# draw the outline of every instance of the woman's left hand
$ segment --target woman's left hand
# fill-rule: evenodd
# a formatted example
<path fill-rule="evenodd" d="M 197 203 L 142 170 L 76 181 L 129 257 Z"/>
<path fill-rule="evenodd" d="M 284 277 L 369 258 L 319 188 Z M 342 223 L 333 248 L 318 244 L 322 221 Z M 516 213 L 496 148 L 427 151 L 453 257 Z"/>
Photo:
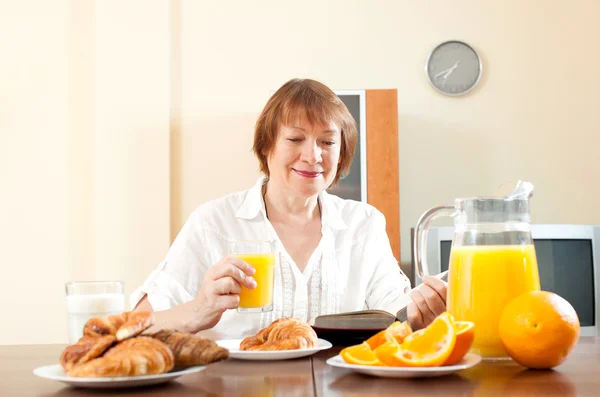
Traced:
<path fill-rule="evenodd" d="M 407 317 L 410 325 L 413 330 L 417 330 L 427 326 L 440 314 L 446 310 L 447 283 L 433 276 L 429 276 L 424 279 L 422 284 L 418 287 L 412 290 L 411 295 L 411 301 L 407 308 Z"/>

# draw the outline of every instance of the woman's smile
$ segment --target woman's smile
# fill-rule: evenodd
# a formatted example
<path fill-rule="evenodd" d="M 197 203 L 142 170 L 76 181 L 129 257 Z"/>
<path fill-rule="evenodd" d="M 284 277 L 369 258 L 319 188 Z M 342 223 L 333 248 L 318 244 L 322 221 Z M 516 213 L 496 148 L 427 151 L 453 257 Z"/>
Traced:
<path fill-rule="evenodd" d="M 293 168 L 291 169 L 299 175 L 306 178 L 316 178 L 321 175 L 322 175 L 322 172 L 317 172 L 300 170 Z"/>

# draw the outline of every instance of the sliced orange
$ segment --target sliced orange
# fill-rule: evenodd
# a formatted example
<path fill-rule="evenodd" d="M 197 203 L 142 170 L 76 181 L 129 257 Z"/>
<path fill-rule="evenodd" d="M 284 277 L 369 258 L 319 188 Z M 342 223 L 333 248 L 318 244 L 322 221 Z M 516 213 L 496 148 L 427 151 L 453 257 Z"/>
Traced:
<path fill-rule="evenodd" d="M 455 321 L 456 335 L 456 340 L 455 345 L 450 355 L 443 365 L 452 365 L 460 361 L 470 349 L 472 344 L 474 340 L 475 330 L 475 326 L 473 322 L 467 321 Z"/>
<path fill-rule="evenodd" d="M 397 321 L 392 324 L 386 329 L 379 332 L 368 339 L 367 339 L 366 343 L 374 350 L 381 345 L 387 341 L 392 341 L 394 340 L 399 343 L 402 343 L 405 337 L 412 333 L 412 330 L 408 322 L 401 322 Z"/>
<path fill-rule="evenodd" d="M 386 342 L 375 350 L 376 357 L 385 365 L 398 366 L 422 367 L 437 366 L 442 365 L 448 358 L 452 352 L 456 342 L 456 333 L 454 323 L 452 317 L 446 312 L 441 314 L 427 327 L 411 334 L 406 337 L 401 345 L 397 346 L 390 342 Z"/>
<path fill-rule="evenodd" d="M 393 337 L 387 330 L 383 330 L 372 336 L 365 341 L 369 346 L 372 350 L 374 350 L 385 342 L 390 341 L 394 339 Z"/>
<path fill-rule="evenodd" d="M 402 322 L 396 321 L 388 327 L 386 331 L 391 334 L 398 343 L 402 343 L 407 336 L 413 332 L 410 326 L 407 321 Z"/>
<path fill-rule="evenodd" d="M 367 343 L 363 342 L 362 344 L 348 347 L 344 348 L 340 353 L 345 362 L 352 364 L 374 366 L 381 365 L 381 362 L 378 360 L 373 351 Z"/>
<path fill-rule="evenodd" d="M 376 357 L 383 365 L 388 366 L 406 366 L 395 357 L 400 353 L 401 349 L 401 345 L 394 340 L 390 341 L 387 341 L 382 344 L 373 351 Z"/>

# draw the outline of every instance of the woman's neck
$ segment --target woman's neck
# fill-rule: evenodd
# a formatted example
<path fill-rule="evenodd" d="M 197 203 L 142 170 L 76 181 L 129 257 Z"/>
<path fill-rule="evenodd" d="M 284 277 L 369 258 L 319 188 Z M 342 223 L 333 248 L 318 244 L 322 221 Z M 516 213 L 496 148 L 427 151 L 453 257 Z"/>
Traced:
<path fill-rule="evenodd" d="M 306 224 L 320 217 L 320 207 L 318 201 L 318 196 L 303 197 L 295 196 L 287 194 L 288 192 L 275 186 L 272 182 L 268 182 L 263 187 L 263 195 L 267 216 L 271 222 L 283 222 L 289 224 Z"/>

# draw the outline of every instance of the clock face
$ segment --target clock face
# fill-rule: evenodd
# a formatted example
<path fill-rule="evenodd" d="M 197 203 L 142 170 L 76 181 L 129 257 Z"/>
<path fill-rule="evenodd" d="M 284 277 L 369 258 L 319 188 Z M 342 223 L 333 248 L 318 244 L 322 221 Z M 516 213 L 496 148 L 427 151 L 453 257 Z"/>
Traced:
<path fill-rule="evenodd" d="M 478 82 L 481 76 L 482 68 L 481 60 L 476 52 L 468 44 L 458 41 L 448 41 L 437 46 L 430 54 L 426 64 L 426 72 L 430 81 L 435 89 L 444 94 L 454 96 L 464 94 L 473 88 Z"/>

